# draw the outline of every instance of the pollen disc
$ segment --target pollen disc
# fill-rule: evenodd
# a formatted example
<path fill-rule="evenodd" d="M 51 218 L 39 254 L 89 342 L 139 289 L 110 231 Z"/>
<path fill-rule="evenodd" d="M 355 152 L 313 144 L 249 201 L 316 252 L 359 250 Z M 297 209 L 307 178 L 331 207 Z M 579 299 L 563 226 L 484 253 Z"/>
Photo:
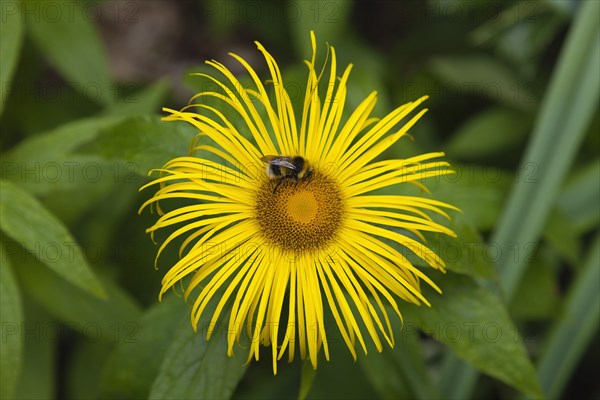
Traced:
<path fill-rule="evenodd" d="M 312 177 L 308 180 L 301 180 L 297 182 L 291 180 L 285 180 L 276 188 L 276 180 L 264 180 L 257 193 L 256 204 L 256 217 L 261 229 L 261 232 L 268 241 L 288 251 L 297 252 L 316 250 L 324 248 L 334 239 L 341 225 L 345 208 L 338 185 L 333 179 L 315 170 Z"/>

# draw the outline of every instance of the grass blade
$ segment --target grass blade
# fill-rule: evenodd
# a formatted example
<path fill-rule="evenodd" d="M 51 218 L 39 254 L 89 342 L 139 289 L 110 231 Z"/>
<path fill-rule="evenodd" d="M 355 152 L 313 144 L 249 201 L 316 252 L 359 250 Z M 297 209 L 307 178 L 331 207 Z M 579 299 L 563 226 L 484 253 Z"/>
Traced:
<path fill-rule="evenodd" d="M 600 26 L 598 19 L 600 12 L 600 2 L 589 1 L 582 3 L 579 10 L 544 99 L 539 116 L 535 125 L 533 135 L 522 161 L 520 171 L 528 171 L 527 166 L 535 166 L 534 175 L 520 179 L 513 187 L 502 217 L 490 242 L 504 250 L 498 262 L 502 285 L 507 301 L 511 298 L 526 267 L 523 257 L 513 258 L 508 250 L 512 246 L 538 242 L 545 221 L 555 203 L 560 185 L 567 173 L 592 117 L 596 111 L 600 85 L 598 73 L 600 66 Z M 462 385 L 447 385 L 443 386 L 445 396 L 452 398 L 469 398 L 475 384 L 476 371 L 450 355 L 451 359 L 447 360 L 443 373 L 453 375 L 455 380 L 469 383 Z M 447 378 L 442 377 L 442 382 L 450 382 Z"/>
<path fill-rule="evenodd" d="M 600 282 L 599 278 L 600 254 L 600 233 L 596 237 L 582 270 L 568 293 L 563 315 L 556 323 L 551 332 L 543 354 L 539 361 L 538 374 L 541 385 L 548 398 L 559 398 L 581 355 L 597 331 L 600 321 Z"/>

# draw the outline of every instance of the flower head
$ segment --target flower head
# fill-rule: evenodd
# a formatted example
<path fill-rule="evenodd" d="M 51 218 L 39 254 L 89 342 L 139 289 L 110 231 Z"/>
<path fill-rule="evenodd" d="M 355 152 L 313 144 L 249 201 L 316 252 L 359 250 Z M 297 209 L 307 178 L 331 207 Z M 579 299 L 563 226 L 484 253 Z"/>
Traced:
<path fill-rule="evenodd" d="M 329 360 L 325 314 L 330 314 L 354 359 L 357 340 L 366 353 L 366 340 L 370 339 L 381 352 L 383 340 L 393 347 L 394 339 L 386 306 L 402 318 L 395 300 L 429 304 L 420 291 L 421 280 L 438 290 L 435 284 L 406 258 L 406 249 L 434 268 L 443 271 L 445 263 L 424 244 L 423 231 L 455 234 L 432 219 L 431 213 L 448 217 L 444 210 L 455 207 L 426 197 L 372 193 L 379 189 L 411 182 L 423 188 L 420 179 L 452 173 L 447 162 L 437 160 L 444 153 L 428 153 L 405 159 L 375 160 L 406 133 L 427 110 L 419 108 L 425 97 L 399 107 L 381 119 L 370 117 L 376 102 L 376 93 L 371 93 L 346 118 L 342 119 L 351 65 L 338 77 L 335 49 L 329 46 L 329 73 L 316 71 L 316 39 L 311 33 L 313 55 L 308 65 L 308 79 L 301 114 L 296 115 L 276 61 L 260 43 L 256 44 L 266 60 L 274 93 L 270 97 L 254 69 L 240 56 L 231 54 L 247 71 L 253 83 L 246 89 L 222 63 L 207 61 L 222 77 L 199 74 L 212 81 L 219 90 L 198 93 L 182 111 L 167 109 L 166 121 L 186 121 L 199 129 L 193 155 L 173 159 L 160 170 L 160 176 L 144 187 L 159 186 L 154 196 L 141 207 L 156 205 L 160 216 L 148 232 L 178 225 L 160 247 L 157 258 L 168 244 L 180 238 L 180 259 L 163 277 L 161 295 L 181 281 L 185 288 L 185 297 L 193 300 L 191 319 L 195 330 L 209 303 L 214 305 L 207 334 L 207 341 L 221 315 L 227 322 L 228 355 L 232 354 L 245 328 L 251 338 L 248 359 L 259 357 L 259 345 L 271 346 L 274 374 L 279 360 L 287 350 L 291 362 L 297 350 L 316 367 L 320 348 Z M 169 199 L 182 199 L 189 204 L 164 212 L 157 204 Z M 222 102 L 218 108 L 203 100 L 212 98 Z M 327 78 L 324 99 L 318 83 Z"/>

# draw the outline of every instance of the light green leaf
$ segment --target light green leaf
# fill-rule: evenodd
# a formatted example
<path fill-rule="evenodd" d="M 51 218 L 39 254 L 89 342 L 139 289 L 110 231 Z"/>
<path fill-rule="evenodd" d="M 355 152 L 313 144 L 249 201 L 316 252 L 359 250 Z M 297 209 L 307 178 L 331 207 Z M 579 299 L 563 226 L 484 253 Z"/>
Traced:
<path fill-rule="evenodd" d="M 464 276 L 449 273 L 436 281 L 443 293 L 439 294 L 430 288 L 424 289 L 424 295 L 431 302 L 431 307 L 423 306 L 406 305 L 401 309 L 407 322 L 416 323 L 427 334 L 446 345 L 459 357 L 481 371 L 531 396 L 540 396 L 541 392 L 536 373 L 519 335 L 500 299 L 490 290 L 478 285 L 471 279 Z"/>
<path fill-rule="evenodd" d="M 600 326 L 600 235 L 596 234 L 587 258 L 582 269 L 579 273 L 567 296 L 566 306 L 557 322 L 552 328 L 538 367 L 540 382 L 548 398 L 561 398 L 564 388 L 575 369 L 581 356 L 591 341 L 597 338 L 598 327 Z"/>
<path fill-rule="evenodd" d="M 511 173 L 505 170 L 489 167 L 482 167 L 474 164 L 452 165 L 453 169 L 457 172 L 455 174 L 427 179 L 424 183 L 436 199 L 455 206 L 462 210 L 460 218 L 480 231 L 490 230 L 496 223 L 506 196 L 506 191 L 513 177 Z"/>
<path fill-rule="evenodd" d="M 65 376 L 67 381 L 65 384 L 65 398 L 76 399 L 95 399 L 106 398 L 101 396 L 99 392 L 100 382 L 98 378 L 101 374 L 103 368 L 113 346 L 108 342 L 86 340 L 76 342 L 71 349 L 70 356 L 67 361 Z"/>
<path fill-rule="evenodd" d="M 124 98 L 117 98 L 104 112 L 109 115 L 134 116 L 148 114 L 158 114 L 161 110 L 161 104 L 165 98 L 169 89 L 169 83 L 165 80 L 161 80 Z"/>
<path fill-rule="evenodd" d="M 166 162 L 175 157 L 188 155 L 190 145 L 197 131 L 187 123 L 163 122 L 157 117 L 136 117 L 103 131 L 97 140 L 82 148 L 82 151 L 93 153 L 105 158 L 127 161 L 135 165 L 135 171 L 141 175 L 145 176 L 149 170 L 162 167 Z"/>
<path fill-rule="evenodd" d="M 316 369 L 313 368 L 312 364 L 309 360 L 305 360 L 302 366 L 300 384 L 300 389 L 298 397 L 299 400 L 305 400 L 311 388 L 315 378 L 316 374 Z"/>
<path fill-rule="evenodd" d="M 350 400 L 375 399 L 379 398 L 377 392 L 361 368 L 352 357 L 344 341 L 339 333 L 329 329 L 327 337 L 330 356 L 330 361 L 326 362 L 323 356 L 320 360 L 313 383 L 308 395 L 306 399 L 345 399 Z M 384 351 L 392 350 L 387 347 Z M 335 324 L 332 317 L 331 323 Z M 377 352 L 373 347 L 372 352 Z"/>
<path fill-rule="evenodd" d="M 0 397 L 4 399 L 13 398 L 16 384 L 21 369 L 23 354 L 22 328 L 23 316 L 23 312 L 19 288 L 13 274 L 11 262 L 3 243 L 0 241 L 0 314 L 0 334 L 2 339 L 0 343 L 0 369 L 2 372 L 0 375 Z"/>
<path fill-rule="evenodd" d="M 402 326 L 399 318 L 393 318 L 391 322 L 396 342 L 393 349 L 386 348 L 380 353 L 371 350 L 368 355 L 359 355 L 359 363 L 363 370 L 365 375 L 383 399 L 426 399 L 439 398 L 440 395 L 430 378 L 427 369 L 418 330 L 413 326 L 406 325 Z"/>
<path fill-rule="evenodd" d="M 62 223 L 53 215 L 36 199 L 12 183 L 0 180 L 0 215 L 2 215 L 2 231 L 19 243 L 26 251 L 32 254 L 63 278 L 80 288 L 96 296 L 101 297 L 105 295 L 101 285 L 92 271 L 82 253 L 82 249 Z M 14 247 L 16 251 L 22 253 L 23 249 Z"/>
<path fill-rule="evenodd" d="M 113 280 L 100 277 L 100 281 L 106 296 L 101 299 L 91 295 L 63 279 L 33 258 L 25 255 L 18 271 L 20 277 L 27 292 L 41 304 L 50 314 L 73 327 L 78 332 L 95 340 L 113 343 L 123 340 L 128 341 L 135 340 L 138 333 L 138 327 L 136 323 L 140 312 L 139 307 L 130 296 L 115 284 Z"/>
<path fill-rule="evenodd" d="M 315 31 L 318 48 L 324 48 L 325 41 L 335 45 L 337 39 L 342 39 L 343 35 L 347 33 L 347 22 L 351 9 L 353 5 L 353 1 L 343 0 L 323 1 L 317 0 L 307 0 L 305 1 L 288 1 L 286 11 L 287 14 L 295 13 L 295 17 L 290 25 L 292 34 L 299 54 L 303 57 L 309 57 L 312 53 L 310 38 L 309 34 L 311 30 Z"/>
<path fill-rule="evenodd" d="M 119 342 L 105 366 L 102 376 L 102 386 L 100 398 L 147 398 L 150 392 L 152 384 L 159 372 L 164 356 L 172 341 L 174 326 L 178 326 L 182 321 L 186 321 L 190 331 L 188 309 L 179 298 L 172 296 L 149 308 L 136 322 L 137 332 L 134 340 L 123 340 Z"/>
<path fill-rule="evenodd" d="M 25 296 L 24 301 L 24 307 L 26 318 L 22 326 L 24 352 L 22 368 L 16 387 L 14 399 L 56 399 L 57 387 L 57 370 L 58 364 L 57 357 L 59 326 L 57 322 L 49 317 L 40 307 Z"/>
<path fill-rule="evenodd" d="M 543 232 L 543 237 L 557 252 L 561 256 L 572 265 L 577 265 L 579 260 L 580 244 L 576 230 L 571 220 L 558 208 L 554 208 L 551 212 L 546 222 L 546 226 Z"/>
<path fill-rule="evenodd" d="M 188 320 L 180 322 L 172 334 L 171 341 L 163 361 L 159 374 L 154 383 L 149 398 L 153 399 L 180 398 L 224 399 L 230 398 L 238 383 L 245 373 L 247 352 L 244 348 L 235 348 L 233 357 L 229 358 L 227 354 L 227 333 L 225 328 L 220 326 L 216 327 L 210 340 L 206 341 L 204 336 L 206 327 L 199 323 L 199 333 L 194 333 Z"/>
<path fill-rule="evenodd" d="M 109 172 L 101 169 L 107 167 L 99 157 L 87 155 L 73 155 L 76 148 L 93 139 L 101 129 L 111 126 L 125 118 L 120 116 L 104 116 L 100 117 L 92 117 L 74 121 L 49 131 L 40 133 L 23 141 L 3 155 L 2 170 L 2 178 L 18 185 L 30 193 L 37 195 L 45 195 L 53 191 L 62 191 L 76 188 L 83 183 L 94 184 L 99 182 L 98 173 Z M 113 175 L 104 174 L 104 177 L 113 178 Z M 98 191 L 97 187 L 90 190 Z"/>
<path fill-rule="evenodd" d="M 430 63 L 430 71 L 448 87 L 448 89 L 457 91 L 464 96 L 486 98 L 492 101 L 525 110 L 531 109 L 538 101 L 528 90 L 521 85 L 511 70 L 499 63 L 491 57 L 479 55 L 463 55 L 459 56 L 440 57 L 432 59 Z"/>
<path fill-rule="evenodd" d="M 443 225 L 452 230 L 458 237 L 452 237 L 447 235 L 426 233 L 425 236 L 427 240 L 428 247 L 443 259 L 446 264 L 446 269 L 455 272 L 466 274 L 477 278 L 494 278 L 497 274 L 496 268 L 493 262 L 495 257 L 493 253 L 494 249 L 484 241 L 481 235 L 471 223 L 467 222 L 464 214 L 456 213 L 454 214 L 451 221 L 443 220 Z M 422 261 L 416 261 L 420 266 Z"/>
<path fill-rule="evenodd" d="M 3 156 L 4 162 L 14 164 L 15 167 L 19 167 L 18 163 L 31 164 L 24 166 L 30 170 L 36 170 L 35 162 L 42 164 L 51 162 L 61 158 L 66 154 L 72 153 L 76 148 L 89 141 L 95 138 L 100 130 L 105 129 L 123 120 L 123 116 L 95 116 L 74 121 L 51 130 L 37 134 L 20 143 Z M 7 179 L 16 173 L 12 170 L 7 170 L 8 166 L 3 168 L 3 178 Z"/>
<path fill-rule="evenodd" d="M 535 126 L 533 135 L 520 165 L 536 165 L 536 174 L 530 182 L 518 180 L 513 187 L 503 216 L 491 240 L 506 249 L 512 243 L 528 243 L 537 241 L 542 231 L 546 219 L 555 203 L 559 189 L 571 165 L 591 119 L 597 111 L 597 104 L 600 93 L 600 47 L 600 2 L 582 2 L 578 15 L 562 52 L 560 61 L 553 76 Z M 523 270 L 522 260 L 514 260 L 508 257 L 500 257 L 499 264 L 504 288 L 508 299 L 512 296 Z"/>
<path fill-rule="evenodd" d="M 2 86 L 0 102 L 0 115 L 2 115 L 6 99 L 6 95 L 11 91 L 7 89 L 11 81 L 13 73 L 18 61 L 23 35 L 23 29 L 21 19 L 22 14 L 19 1 L 4 1 L 2 4 L 2 20 L 0 24 L 0 83 Z"/>
<path fill-rule="evenodd" d="M 537 243 L 549 212 L 556 203 L 556 198 L 561 184 L 569 169 L 586 132 L 587 126 L 597 112 L 598 99 L 600 92 L 600 22 L 600 2 L 589 1 L 581 3 L 547 90 L 534 129 L 533 135 L 522 160 L 520 170 L 533 166 L 535 174 L 529 179 L 519 179 L 512 189 L 504 214 L 490 240 L 502 249 L 508 249 L 514 245 L 521 246 Z M 503 288 L 507 299 L 511 299 L 525 270 L 523 258 L 511 258 L 507 251 L 503 251 L 498 263 Z M 460 398 L 469 398 L 476 382 L 476 371 L 450 361 L 446 370 L 456 381 L 467 382 L 444 395 Z"/>
<path fill-rule="evenodd" d="M 600 207 L 597 206 L 600 202 L 600 159 L 597 159 L 576 173 L 572 178 L 568 180 L 558 199 L 558 205 L 574 226 L 576 230 L 580 233 L 584 232 L 596 226 L 600 220 Z"/>
<path fill-rule="evenodd" d="M 510 109 L 502 107 L 493 107 L 477 114 L 458 129 L 456 133 L 452 135 L 452 140 L 444 147 L 449 157 L 467 160 L 477 159 L 481 160 L 500 153 L 524 141 L 532 122 L 529 115 Z"/>
<path fill-rule="evenodd" d="M 526 263 L 529 264 L 517 290 L 510 303 L 509 308 L 511 315 L 514 319 L 530 321 L 543 320 L 551 320 L 555 318 L 556 312 L 560 305 L 560 291 L 557 276 L 557 271 L 562 260 L 556 256 L 556 252 L 550 247 L 546 245 L 542 245 L 535 253 L 531 250 L 530 254 L 524 255 L 527 259 Z"/>
<path fill-rule="evenodd" d="M 108 63 L 99 34 L 88 16 L 84 2 L 77 1 L 52 3 L 52 7 L 43 8 L 41 3 L 31 0 L 25 0 L 22 6 L 33 10 L 37 8 L 39 12 L 25 13 L 27 28 L 34 42 L 73 88 L 92 100 L 102 104 L 110 104 L 113 100 L 113 89 L 108 68 Z"/>

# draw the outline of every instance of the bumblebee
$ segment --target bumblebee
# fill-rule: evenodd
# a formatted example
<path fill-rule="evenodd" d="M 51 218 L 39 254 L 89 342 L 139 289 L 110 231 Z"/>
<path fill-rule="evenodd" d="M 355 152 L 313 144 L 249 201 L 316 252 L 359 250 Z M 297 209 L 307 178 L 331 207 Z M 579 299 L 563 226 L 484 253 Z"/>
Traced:
<path fill-rule="evenodd" d="M 298 183 L 301 180 L 307 180 L 311 178 L 313 173 L 313 169 L 309 162 L 302 157 L 298 156 L 281 156 L 268 155 L 261 157 L 261 161 L 267 163 L 266 172 L 269 177 L 274 180 L 277 179 L 278 181 L 273 192 L 275 193 L 278 187 L 286 180 L 293 180 Z"/>

